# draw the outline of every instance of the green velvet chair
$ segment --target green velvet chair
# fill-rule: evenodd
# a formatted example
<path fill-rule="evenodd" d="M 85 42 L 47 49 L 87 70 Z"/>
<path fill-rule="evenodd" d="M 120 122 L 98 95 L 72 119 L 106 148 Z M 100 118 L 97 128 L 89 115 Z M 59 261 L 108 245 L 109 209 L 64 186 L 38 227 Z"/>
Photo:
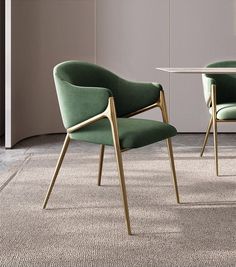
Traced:
<path fill-rule="evenodd" d="M 109 71 L 99 66 L 89 63 L 74 61 L 68 61 L 57 65 L 54 69 L 54 77 L 59 104 L 64 125 L 67 131 L 63 147 L 50 185 L 42 208 L 46 208 L 47 203 L 67 149 L 70 139 L 100 144 L 101 146 L 98 177 L 98 185 L 101 185 L 101 179 L 104 151 L 105 145 L 110 146 L 114 146 L 119 174 L 121 191 L 123 202 L 128 233 L 131 234 L 129 214 L 121 151 L 122 152 L 128 149 L 142 147 L 162 140 L 167 139 L 167 142 L 177 202 L 179 203 L 179 197 L 174 162 L 172 147 L 170 138 L 176 135 L 177 131 L 174 127 L 168 124 L 168 119 L 164 95 L 161 85 L 152 83 L 140 83 L 128 81 L 121 78 Z M 158 106 L 161 109 L 164 122 L 143 119 L 131 118 L 130 117 Z"/>
<path fill-rule="evenodd" d="M 202 75 L 204 94 L 205 100 L 211 117 L 209 122 L 204 141 L 202 149 L 200 156 L 203 155 L 208 138 L 211 129 L 213 124 L 214 143 L 215 159 L 216 175 L 219 176 L 218 157 L 218 153 L 217 130 L 217 123 L 222 122 L 236 122 L 236 74 L 204 74 Z M 221 61 L 214 63 L 210 64 L 206 67 L 212 67 L 216 68 L 225 67 L 232 68 L 236 68 L 236 61 Z"/>

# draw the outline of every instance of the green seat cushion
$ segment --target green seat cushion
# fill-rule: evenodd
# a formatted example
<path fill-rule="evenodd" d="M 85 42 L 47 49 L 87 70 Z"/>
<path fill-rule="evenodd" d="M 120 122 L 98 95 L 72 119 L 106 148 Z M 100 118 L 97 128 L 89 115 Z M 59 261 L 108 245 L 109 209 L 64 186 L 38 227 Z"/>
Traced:
<path fill-rule="evenodd" d="M 127 148 L 136 148 L 148 145 L 165 139 L 176 135 L 177 133 L 176 128 L 168 124 L 157 121 L 143 119 L 125 118 L 118 118 L 118 127 L 119 133 L 120 145 L 122 149 Z M 71 139 L 79 140 L 94 143 L 108 145 L 113 146 L 113 142 L 111 129 L 110 125 L 109 120 L 105 118 L 87 126 L 83 128 L 76 132 L 70 134 Z"/>
<path fill-rule="evenodd" d="M 232 103 L 221 104 L 217 105 L 217 119 L 224 120 L 232 120 L 236 119 L 236 102 Z M 212 113 L 212 108 L 210 108 L 210 113 Z"/>

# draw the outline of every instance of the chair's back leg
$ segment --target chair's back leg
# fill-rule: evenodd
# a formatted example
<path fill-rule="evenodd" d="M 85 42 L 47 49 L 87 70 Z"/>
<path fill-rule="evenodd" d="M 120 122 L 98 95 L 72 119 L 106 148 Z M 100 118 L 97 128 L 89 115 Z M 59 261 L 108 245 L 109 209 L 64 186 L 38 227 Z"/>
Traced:
<path fill-rule="evenodd" d="M 113 98 L 110 98 L 110 104 L 109 102 L 110 108 L 110 113 L 108 117 L 109 121 L 110 121 L 113 139 L 114 146 L 117 163 L 118 170 L 119 174 L 121 191 L 123 201 L 125 216 L 128 234 L 131 235 L 131 231 L 129 214 L 127 196 L 125 181 L 123 166 L 121 151 L 120 147 L 118 129 L 116 115 L 115 107 Z"/>
<path fill-rule="evenodd" d="M 102 185 L 101 184 L 101 180 L 102 174 L 103 165 L 104 155 L 105 145 L 101 145 L 100 154 L 99 161 L 99 165 L 98 180 L 98 186 Z"/>
<path fill-rule="evenodd" d="M 179 193 L 178 189 L 178 185 L 177 180 L 175 166 L 173 152 L 172 143 L 170 138 L 169 137 L 166 141 L 168 149 L 169 156 L 171 168 L 172 169 L 172 173 L 174 185 L 176 197 L 177 203 L 180 203 Z"/>
<path fill-rule="evenodd" d="M 176 196 L 177 203 L 180 203 L 179 193 L 177 179 L 176 175 L 174 159 L 171 138 L 168 138 L 166 141 L 168 149 L 170 164 L 172 172 L 173 179 Z M 161 91 L 160 94 L 160 107 L 162 114 L 163 122 L 168 123 L 168 116 L 166 104 L 165 100 L 164 91 Z"/>
<path fill-rule="evenodd" d="M 70 140 L 69 134 L 67 134 L 61 151 L 59 158 L 57 162 L 56 166 L 51 182 L 47 193 L 44 201 L 43 208 L 44 209 L 45 209 L 51 193 L 56 180 L 58 174 L 63 161 L 65 155 L 69 144 Z"/>
<path fill-rule="evenodd" d="M 207 143 L 210 131 L 212 126 L 213 120 L 213 119 L 211 116 L 208 126 L 204 140 L 202 149 L 200 155 L 200 157 L 202 157 L 205 149 L 205 147 Z"/>
<path fill-rule="evenodd" d="M 212 107 L 213 126 L 214 142 L 215 161 L 215 165 L 216 173 L 217 177 L 219 175 L 218 158 L 218 148 L 217 131 L 217 120 L 216 99 L 216 85 L 214 84 L 212 84 L 211 89 Z"/>

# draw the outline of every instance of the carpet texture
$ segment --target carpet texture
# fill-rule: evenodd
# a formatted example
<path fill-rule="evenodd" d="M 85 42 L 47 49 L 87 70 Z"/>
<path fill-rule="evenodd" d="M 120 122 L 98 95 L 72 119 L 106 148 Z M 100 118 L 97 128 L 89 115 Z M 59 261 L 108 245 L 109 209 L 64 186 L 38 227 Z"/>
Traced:
<path fill-rule="evenodd" d="M 101 187 L 97 187 L 97 179 L 99 146 L 72 141 L 57 180 L 46 210 L 42 210 L 42 205 L 63 141 L 63 135 L 51 135 L 28 139 L 22 142 L 13 150 L 7 151 L 1 150 L 0 156 L 1 160 L 0 223 L 0 267 L 30 266 L 35 267 L 53 266 L 57 267 L 78 266 L 209 266 L 236 266 L 236 144 L 235 135 L 220 135 L 220 177 L 215 177 L 213 151 L 209 145 L 203 158 L 199 158 L 200 146 L 204 135 L 180 135 L 173 139 L 177 174 L 182 205 L 176 202 L 166 147 L 164 142 L 123 153 L 131 224 L 133 236 L 127 235 L 114 154 L 111 147 L 106 148 L 103 174 Z"/>

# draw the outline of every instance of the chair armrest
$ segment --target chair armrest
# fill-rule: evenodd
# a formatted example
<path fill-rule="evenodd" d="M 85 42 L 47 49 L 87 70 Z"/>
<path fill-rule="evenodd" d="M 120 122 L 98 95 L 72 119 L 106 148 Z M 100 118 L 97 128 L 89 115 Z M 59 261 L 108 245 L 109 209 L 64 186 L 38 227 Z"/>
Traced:
<path fill-rule="evenodd" d="M 98 87 L 87 87 L 77 86 L 70 83 L 62 80 L 55 76 L 55 81 L 59 104 L 63 121 L 65 128 L 69 128 L 77 124 L 87 120 L 103 112 L 107 107 L 109 97 L 113 95 L 110 90 L 106 88 Z"/>
<path fill-rule="evenodd" d="M 126 80 L 120 78 L 119 85 L 117 89 L 117 91 L 113 89 L 113 93 L 115 100 L 116 104 L 116 108 L 118 116 L 125 116 L 138 110 L 153 104 L 159 100 L 160 96 L 160 91 L 162 90 L 162 86 L 160 84 L 156 83 L 135 82 Z"/>
<path fill-rule="evenodd" d="M 216 84 L 216 82 L 213 78 L 209 77 L 205 74 L 202 74 L 202 79 L 204 95 L 205 100 L 208 108 L 210 108 L 211 104 L 211 86 Z"/>

